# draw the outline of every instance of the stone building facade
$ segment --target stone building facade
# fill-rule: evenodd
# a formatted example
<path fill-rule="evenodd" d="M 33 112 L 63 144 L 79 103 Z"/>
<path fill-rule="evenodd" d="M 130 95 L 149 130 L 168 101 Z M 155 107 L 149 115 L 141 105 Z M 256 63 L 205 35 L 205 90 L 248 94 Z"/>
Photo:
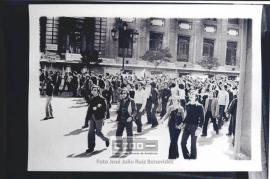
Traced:
<path fill-rule="evenodd" d="M 95 69 L 99 72 L 119 73 L 124 60 L 124 68 L 126 73 L 139 73 L 143 71 L 154 74 L 174 74 L 178 75 L 191 74 L 199 74 L 222 73 L 232 77 L 239 76 L 240 68 L 240 61 L 245 58 L 247 38 L 247 20 L 243 19 L 180 19 L 172 18 L 168 19 L 156 18 L 79 18 L 57 17 L 52 18 L 46 17 L 40 17 L 40 50 L 42 54 L 40 62 L 41 68 L 54 70 L 67 71 L 84 71 L 86 70 L 81 63 L 81 53 L 97 51 L 100 57 L 103 61 L 100 68 Z M 147 50 L 159 50 L 157 49 L 169 48 L 172 57 L 169 62 L 163 62 L 158 65 L 153 63 L 143 61 L 141 57 L 144 55 Z M 210 69 L 205 69 L 197 63 L 205 57 L 213 58 L 219 62 L 218 68 Z M 127 48 L 121 48 L 121 35 L 123 31 L 121 23 L 127 25 L 126 29 L 130 34 Z"/>

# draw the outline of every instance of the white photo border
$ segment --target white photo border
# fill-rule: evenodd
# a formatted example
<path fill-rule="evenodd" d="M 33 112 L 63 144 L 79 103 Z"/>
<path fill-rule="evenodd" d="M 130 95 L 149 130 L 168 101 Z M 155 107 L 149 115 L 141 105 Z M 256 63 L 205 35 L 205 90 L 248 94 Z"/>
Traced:
<path fill-rule="evenodd" d="M 137 4 L 133 5 L 121 4 L 90 4 L 86 5 L 29 5 L 30 39 L 29 58 L 29 101 L 28 105 L 29 119 L 28 168 L 29 171 L 155 171 L 159 172 L 164 171 L 261 171 L 261 118 L 261 27 L 261 21 L 262 5 L 194 5 L 174 4 L 170 5 L 160 4 Z M 251 140 L 252 144 L 251 155 L 251 160 L 243 160 L 221 161 L 219 163 L 211 162 L 205 163 L 205 161 L 196 160 L 192 161 L 175 161 L 173 165 L 141 165 L 137 164 L 131 165 L 112 165 L 106 168 L 96 165 L 95 161 L 91 162 L 87 160 L 79 158 L 72 158 L 54 159 L 59 161 L 54 163 L 52 158 L 51 165 L 44 167 L 42 164 L 38 165 L 32 160 L 37 160 L 37 156 L 32 155 L 35 142 L 34 137 L 39 130 L 35 128 L 36 115 L 38 107 L 34 104 L 39 104 L 39 68 L 40 64 L 39 37 L 39 19 L 41 16 L 54 17 L 62 16 L 77 17 L 129 17 L 142 18 L 151 17 L 174 18 L 178 17 L 183 18 L 237 18 L 252 19 L 252 113 L 252 134 Z M 46 155 L 46 150 L 43 154 Z"/>

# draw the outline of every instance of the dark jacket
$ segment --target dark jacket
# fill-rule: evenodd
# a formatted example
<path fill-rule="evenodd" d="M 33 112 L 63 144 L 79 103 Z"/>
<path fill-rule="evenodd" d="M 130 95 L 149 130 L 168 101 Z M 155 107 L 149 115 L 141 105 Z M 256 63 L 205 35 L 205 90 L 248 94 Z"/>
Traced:
<path fill-rule="evenodd" d="M 110 87 L 109 89 L 105 89 L 102 93 L 102 96 L 107 100 L 105 101 L 109 101 L 107 102 L 111 101 L 112 97 L 112 88 Z"/>
<path fill-rule="evenodd" d="M 52 96 L 54 88 L 51 82 L 48 82 L 46 85 L 46 95 L 48 96 Z"/>
<path fill-rule="evenodd" d="M 167 88 L 165 88 L 162 90 L 161 99 L 162 97 L 162 102 L 168 102 L 168 100 L 171 95 L 171 90 Z"/>
<path fill-rule="evenodd" d="M 237 108 L 237 100 L 238 102 L 237 98 L 236 98 L 232 100 L 228 108 L 228 113 L 229 113 L 235 117 L 236 116 Z"/>
<path fill-rule="evenodd" d="M 127 119 L 127 118 L 132 117 L 134 118 L 136 114 L 136 108 L 134 100 L 130 98 L 129 97 L 126 101 L 122 100 L 120 101 L 118 105 L 120 106 L 118 106 L 117 115 L 118 113 L 117 117 L 117 121 L 123 122 L 125 123 Z"/>
<path fill-rule="evenodd" d="M 104 89 L 105 88 L 105 84 L 103 80 L 101 78 L 100 80 L 99 78 L 98 85 L 101 89 Z"/>
<path fill-rule="evenodd" d="M 56 75 L 53 76 L 52 81 L 53 79 L 53 84 L 56 86 L 60 86 L 62 79 L 62 77 L 61 76 L 56 74 Z"/>
<path fill-rule="evenodd" d="M 177 124 L 177 126 L 181 124 L 182 123 L 184 114 L 183 114 L 184 112 L 182 108 L 182 111 L 177 111 L 180 109 L 178 109 L 176 110 L 171 111 L 170 117 L 168 122 L 168 126 L 175 127 Z"/>
<path fill-rule="evenodd" d="M 184 122 L 184 123 L 196 126 L 202 127 L 204 123 L 204 110 L 202 105 L 200 104 L 187 104 L 186 109 L 186 116 Z"/>
<path fill-rule="evenodd" d="M 100 96 L 95 96 L 97 97 L 92 97 L 90 100 L 88 109 L 87 114 L 87 118 L 89 119 L 96 120 L 100 120 L 105 118 L 106 108 L 106 103 L 105 98 L 104 98 Z M 96 107 L 97 109 L 95 110 L 92 108 Z"/>
<path fill-rule="evenodd" d="M 158 103 L 158 92 L 156 88 L 151 88 L 151 94 L 149 98 L 149 99 L 151 103 L 151 104 L 155 104 L 157 107 Z"/>

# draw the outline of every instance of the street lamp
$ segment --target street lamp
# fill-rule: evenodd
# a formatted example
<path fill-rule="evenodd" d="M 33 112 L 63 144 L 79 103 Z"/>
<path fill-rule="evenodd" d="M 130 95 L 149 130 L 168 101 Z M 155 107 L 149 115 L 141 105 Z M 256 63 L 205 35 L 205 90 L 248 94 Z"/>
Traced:
<path fill-rule="evenodd" d="M 133 29 L 127 29 L 128 25 L 126 22 L 123 22 L 122 24 L 115 27 L 111 30 L 111 35 L 114 41 L 119 40 L 119 48 L 122 48 L 123 50 L 122 71 L 124 71 L 125 57 L 125 48 L 127 52 L 127 48 L 128 49 L 130 45 L 130 40 L 133 43 L 134 38 L 135 40 L 137 39 L 139 34 L 137 30 L 134 31 Z"/>

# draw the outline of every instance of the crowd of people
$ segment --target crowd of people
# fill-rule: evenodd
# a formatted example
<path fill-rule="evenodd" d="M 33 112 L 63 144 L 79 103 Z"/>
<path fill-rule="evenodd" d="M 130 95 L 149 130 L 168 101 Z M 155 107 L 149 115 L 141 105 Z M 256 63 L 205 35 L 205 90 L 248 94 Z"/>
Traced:
<path fill-rule="evenodd" d="M 124 129 L 126 129 L 128 144 L 132 144 L 133 128 L 133 122 L 136 124 L 138 133 L 143 132 L 143 125 L 151 125 L 152 128 L 157 128 L 159 124 L 168 119 L 169 135 L 170 133 L 169 159 L 175 159 L 179 157 L 178 148 L 178 140 L 181 129 L 183 132 L 181 142 L 181 147 L 184 159 L 197 159 L 197 153 L 196 145 L 198 136 L 205 137 L 208 135 L 208 130 L 209 120 L 213 125 L 213 129 L 218 135 L 225 122 L 229 121 L 228 136 L 235 135 L 235 129 L 238 91 L 239 81 L 231 80 L 224 76 L 220 77 L 216 76 L 209 78 L 195 78 L 188 75 L 180 77 L 171 77 L 167 75 L 146 75 L 138 77 L 134 74 L 130 75 L 117 74 L 115 75 L 109 74 L 79 73 L 75 72 L 65 73 L 62 78 L 60 72 L 47 72 L 41 71 L 40 78 L 40 91 L 41 95 L 47 94 L 46 115 L 45 119 L 53 118 L 51 104 L 51 95 L 59 95 L 66 90 L 72 92 L 72 97 L 84 97 L 88 105 L 88 109 L 82 129 L 89 127 L 87 153 L 94 151 L 95 145 L 95 134 L 104 140 L 107 147 L 110 145 L 109 139 L 103 135 L 102 130 L 103 121 L 110 118 L 110 109 L 113 104 L 117 105 L 116 112 L 117 110 L 117 126 L 116 135 L 118 142 L 119 151 L 123 151 L 122 144 L 122 138 Z M 187 148 L 187 141 L 191 136 L 191 147 L 190 152 Z M 142 117 L 146 112 L 147 124 L 142 124 Z M 128 145 L 127 153 L 132 151 L 132 145 Z M 59 86 L 63 86 L 61 90 Z"/>

